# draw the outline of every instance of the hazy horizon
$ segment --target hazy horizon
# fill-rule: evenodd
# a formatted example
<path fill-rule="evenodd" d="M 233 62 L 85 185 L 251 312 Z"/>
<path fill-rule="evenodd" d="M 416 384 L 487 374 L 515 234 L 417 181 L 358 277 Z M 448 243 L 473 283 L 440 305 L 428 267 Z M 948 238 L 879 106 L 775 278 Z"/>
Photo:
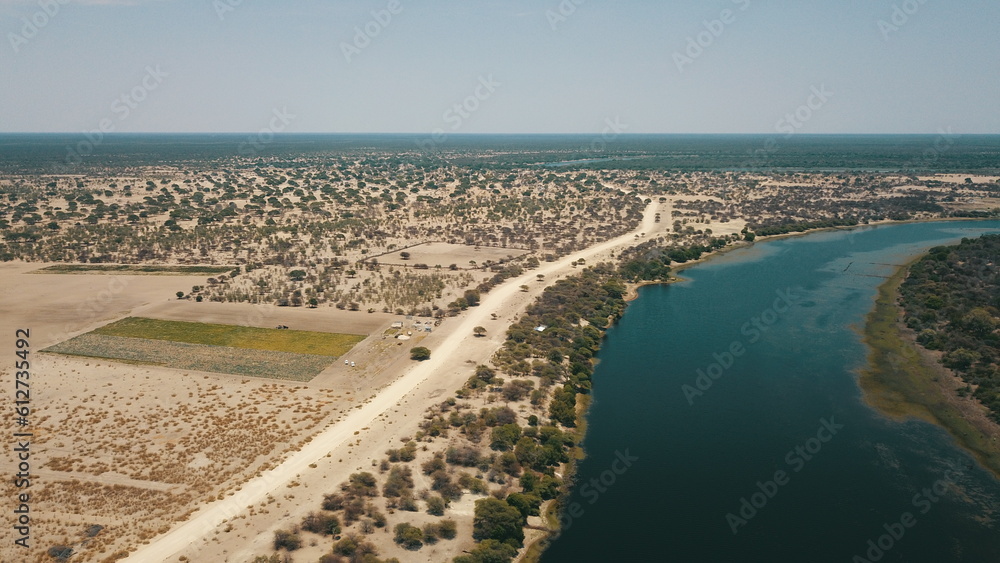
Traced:
<path fill-rule="evenodd" d="M 412 134 L 446 136 L 462 134 L 698 135 L 715 134 L 1000 134 L 1000 115 L 986 102 L 1000 93 L 1000 41 L 990 25 L 1000 19 L 1000 4 L 977 0 L 956 5 L 918 0 L 808 4 L 752 0 L 664 3 L 636 0 L 614 3 L 591 0 L 515 1 L 499 5 L 481 0 L 412 3 L 407 0 L 376 0 L 349 3 L 294 0 L 274 6 L 237 0 L 0 0 L 0 63 L 9 87 L 0 92 L 0 133 L 237 133 Z"/>

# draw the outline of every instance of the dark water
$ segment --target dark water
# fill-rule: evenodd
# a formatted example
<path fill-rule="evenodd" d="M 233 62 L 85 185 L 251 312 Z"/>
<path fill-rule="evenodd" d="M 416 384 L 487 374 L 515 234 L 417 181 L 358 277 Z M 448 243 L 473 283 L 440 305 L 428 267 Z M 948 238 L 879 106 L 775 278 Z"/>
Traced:
<path fill-rule="evenodd" d="M 867 352 L 857 332 L 871 308 L 877 287 L 900 263 L 932 246 L 1000 230 L 1000 221 L 978 223 L 923 223 L 823 233 L 762 243 L 685 271 L 688 283 L 644 288 L 619 324 L 610 331 L 600 353 L 584 461 L 564 521 L 570 525 L 543 556 L 544 563 L 592 561 L 674 561 L 799 563 L 868 561 L 948 563 L 1000 561 L 1000 483 L 938 427 L 921 421 L 894 422 L 863 405 L 855 374 L 865 365 Z M 719 377 L 701 381 L 703 390 L 696 386 L 699 369 Z M 701 391 L 686 398 L 682 385 Z"/>

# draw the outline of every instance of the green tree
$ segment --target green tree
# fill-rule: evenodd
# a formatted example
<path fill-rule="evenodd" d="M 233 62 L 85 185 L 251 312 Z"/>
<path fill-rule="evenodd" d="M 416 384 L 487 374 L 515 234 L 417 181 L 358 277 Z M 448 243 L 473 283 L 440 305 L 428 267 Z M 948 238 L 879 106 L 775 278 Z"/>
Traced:
<path fill-rule="evenodd" d="M 517 442 L 521 435 L 521 429 L 519 425 L 515 424 L 505 424 L 494 428 L 491 432 L 491 448 L 495 450 L 505 451 L 511 449 Z"/>
<path fill-rule="evenodd" d="M 525 520 L 528 516 L 539 516 L 540 512 L 540 505 L 542 501 L 540 497 L 531 494 L 517 493 L 513 493 L 507 496 L 506 502 L 520 511 Z"/>
<path fill-rule="evenodd" d="M 299 549 L 302 543 L 298 533 L 286 530 L 279 530 L 275 532 L 273 543 L 273 546 L 275 550 L 285 549 L 289 551 L 293 551 Z"/>
<path fill-rule="evenodd" d="M 484 540 L 466 555 L 460 556 L 453 559 L 453 563 L 510 563 L 517 554 L 517 549 L 510 545 L 494 540 Z"/>
<path fill-rule="evenodd" d="M 410 350 L 410 357 L 412 360 L 423 361 L 428 359 L 431 357 L 431 353 L 429 349 L 425 347 L 415 347 Z"/>
<path fill-rule="evenodd" d="M 435 516 L 443 516 L 447 503 L 441 496 L 431 496 L 426 501 L 428 513 Z"/>
<path fill-rule="evenodd" d="M 524 534 L 523 528 L 524 520 L 519 510 L 504 501 L 492 497 L 476 501 L 474 513 L 474 524 L 473 537 L 477 540 L 484 540 L 493 539 L 519 548 L 523 544 Z"/>
<path fill-rule="evenodd" d="M 486 365 L 481 364 L 476 366 L 475 373 L 475 377 L 484 382 L 488 384 L 492 382 L 496 378 L 496 373 L 493 369 Z"/>
<path fill-rule="evenodd" d="M 981 307 L 976 307 L 969 311 L 962 319 L 961 323 L 966 331 L 976 336 L 982 337 L 991 334 L 997 327 L 997 321 L 990 312 Z"/>
<path fill-rule="evenodd" d="M 468 306 L 478 306 L 481 301 L 481 296 L 479 291 L 470 289 L 464 292 L 464 298 Z"/>
<path fill-rule="evenodd" d="M 400 523 L 395 528 L 394 541 L 409 550 L 416 550 L 422 547 L 424 539 L 423 531 L 419 528 L 408 523 Z"/>
<path fill-rule="evenodd" d="M 476 326 L 473 330 L 474 334 L 476 337 L 480 337 L 484 336 L 487 332 L 487 328 L 480 326 Z"/>

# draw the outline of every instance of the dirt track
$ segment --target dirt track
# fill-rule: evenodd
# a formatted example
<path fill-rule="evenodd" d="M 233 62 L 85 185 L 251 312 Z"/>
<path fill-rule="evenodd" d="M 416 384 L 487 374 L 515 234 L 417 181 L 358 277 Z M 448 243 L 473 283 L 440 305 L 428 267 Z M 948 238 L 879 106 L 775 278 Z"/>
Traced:
<path fill-rule="evenodd" d="M 434 387 L 433 378 L 453 372 L 456 366 L 463 363 L 466 347 L 473 341 L 472 328 L 489 323 L 492 312 L 500 311 L 503 318 L 508 318 L 518 312 L 560 276 L 573 270 L 571 263 L 583 258 L 592 263 L 616 248 L 630 245 L 652 233 L 657 226 L 654 217 L 660 206 L 655 201 L 646 207 L 643 221 L 637 230 L 542 266 L 495 288 L 483 298 L 480 306 L 469 310 L 451 323 L 447 334 L 435 334 L 432 359 L 414 365 L 399 378 L 338 422 L 330 425 L 319 433 L 300 450 L 292 454 L 282 463 L 249 482 L 233 495 L 205 506 L 188 520 L 135 551 L 126 561 L 138 562 L 174 561 L 191 545 L 201 541 L 227 520 L 239 514 L 249 506 L 258 503 L 296 477 L 310 471 L 310 466 L 352 438 L 362 430 L 370 427 L 375 419 L 391 409 L 412 411 L 409 416 L 418 415 L 426 406 L 417 401 L 404 405 L 402 400 L 426 380 Z M 544 275 L 545 283 L 536 282 L 536 274 Z M 522 284 L 531 287 L 528 293 L 520 290 Z M 517 302 L 516 310 L 507 305 L 512 302 Z"/>

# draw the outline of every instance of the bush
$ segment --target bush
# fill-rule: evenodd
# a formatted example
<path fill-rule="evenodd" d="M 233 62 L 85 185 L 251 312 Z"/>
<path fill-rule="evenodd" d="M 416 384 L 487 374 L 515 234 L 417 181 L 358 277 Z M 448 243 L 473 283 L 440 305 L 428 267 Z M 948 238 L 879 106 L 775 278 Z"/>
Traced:
<path fill-rule="evenodd" d="M 487 498 L 475 502 L 475 511 L 473 537 L 477 540 L 484 540 L 491 539 L 517 547 L 521 547 L 524 539 L 524 533 L 523 529 L 524 521 L 520 511 L 506 502 L 493 498 Z"/>
<path fill-rule="evenodd" d="M 314 533 L 324 535 L 338 535 L 340 532 L 340 522 L 337 516 L 333 514 L 328 514 L 312 512 L 306 516 L 302 523 L 302 529 Z"/>
<path fill-rule="evenodd" d="M 439 496 L 431 496 L 426 501 L 428 513 L 435 516 L 442 516 L 447 506 L 445 499 Z"/>
<path fill-rule="evenodd" d="M 414 486 L 411 469 L 403 465 L 394 465 L 390 471 L 383 489 L 383 496 L 390 498 L 400 497 L 405 493 L 410 492 Z"/>
<path fill-rule="evenodd" d="M 423 531 L 419 528 L 408 523 L 400 523 L 395 528 L 394 541 L 409 550 L 415 550 L 419 549 L 423 546 L 424 536 Z"/>
<path fill-rule="evenodd" d="M 485 540 L 478 545 L 467 555 L 460 556 L 453 559 L 453 563 L 509 563 L 517 554 L 517 549 L 510 545 L 494 540 Z"/>
<path fill-rule="evenodd" d="M 450 540 L 455 538 L 457 534 L 457 524 L 454 520 L 448 519 L 444 519 L 438 525 L 438 533 L 441 538 Z"/>
<path fill-rule="evenodd" d="M 274 550 L 279 550 L 284 549 L 290 551 L 294 551 L 300 548 L 302 544 L 301 538 L 297 532 L 285 530 L 279 530 L 275 532 L 273 543 Z"/>

